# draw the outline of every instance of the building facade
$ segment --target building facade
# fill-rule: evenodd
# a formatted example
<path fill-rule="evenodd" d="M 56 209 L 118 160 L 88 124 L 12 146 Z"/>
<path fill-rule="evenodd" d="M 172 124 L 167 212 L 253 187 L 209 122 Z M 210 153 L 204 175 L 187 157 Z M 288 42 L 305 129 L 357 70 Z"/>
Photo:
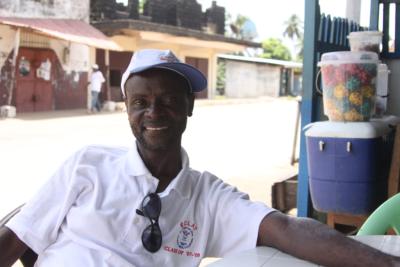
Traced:
<path fill-rule="evenodd" d="M 95 62 L 95 55 L 96 47 L 113 48 L 112 42 L 104 35 L 89 24 L 89 0 L 35 0 L 3 0 L 0 5 L 0 106 L 7 105 L 15 106 L 18 112 L 28 112 L 80 108 L 85 108 L 88 104 L 88 74 L 91 64 Z"/>
<path fill-rule="evenodd" d="M 266 96 L 276 97 L 290 95 L 301 95 L 302 63 L 279 60 L 230 55 L 220 55 L 219 60 L 225 63 L 225 82 L 224 93 L 227 98 L 250 98 Z"/>
<path fill-rule="evenodd" d="M 118 44 L 123 51 L 119 52 L 110 52 L 107 56 L 107 51 L 97 51 L 98 61 L 105 69 L 109 69 L 110 90 L 109 95 L 113 101 L 120 101 L 122 97 L 119 88 L 120 79 L 124 69 L 129 63 L 130 55 L 139 49 L 152 48 L 173 50 L 181 60 L 198 68 L 208 78 L 208 89 L 198 94 L 196 98 L 213 98 L 216 92 L 217 74 L 217 54 L 242 51 L 248 47 L 260 47 L 259 43 L 229 38 L 224 35 L 225 23 L 225 9 L 213 1 L 212 5 L 203 12 L 202 7 L 196 0 L 150 0 L 146 1 L 142 11 L 138 9 L 139 5 L 137 0 L 129 0 L 127 7 L 112 0 L 92 0 L 91 5 L 92 10 L 91 17 L 91 23 Z"/>
<path fill-rule="evenodd" d="M 211 98 L 215 95 L 217 75 L 217 54 L 242 51 L 249 46 L 260 47 L 259 43 L 229 38 L 224 35 L 225 19 L 225 9 L 217 5 L 215 1 L 203 13 L 202 6 L 195 0 L 147 0 L 142 8 L 137 0 L 129 0 L 127 6 L 112 0 L 2 0 L 0 5 L 0 106 L 15 106 L 18 112 L 29 112 L 89 107 L 90 99 L 88 80 L 91 64 L 97 63 L 106 78 L 101 94 L 101 101 L 106 102 L 123 101 L 120 89 L 121 75 L 129 63 L 132 53 L 140 49 L 151 48 L 173 50 L 181 60 L 198 68 L 208 79 L 208 89 L 195 96 L 199 98 Z"/>

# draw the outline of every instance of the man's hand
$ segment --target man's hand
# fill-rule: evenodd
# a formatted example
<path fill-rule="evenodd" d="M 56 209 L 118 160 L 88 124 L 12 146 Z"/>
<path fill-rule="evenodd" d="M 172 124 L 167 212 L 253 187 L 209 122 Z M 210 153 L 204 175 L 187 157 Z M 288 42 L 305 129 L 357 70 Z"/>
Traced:
<path fill-rule="evenodd" d="M 270 246 L 297 257 L 303 259 L 325 266 L 338 266 L 342 267 L 349 266 L 371 267 L 400 266 L 400 258 L 386 254 L 366 245 L 349 238 L 335 230 L 313 219 L 291 217 L 279 212 L 273 212 L 265 217 L 260 225 L 257 245 Z"/>
<path fill-rule="evenodd" d="M 11 230 L 4 226 L 0 227 L 0 267 L 6 267 L 10 266 L 20 258 L 24 254 L 28 247 L 14 234 Z"/>

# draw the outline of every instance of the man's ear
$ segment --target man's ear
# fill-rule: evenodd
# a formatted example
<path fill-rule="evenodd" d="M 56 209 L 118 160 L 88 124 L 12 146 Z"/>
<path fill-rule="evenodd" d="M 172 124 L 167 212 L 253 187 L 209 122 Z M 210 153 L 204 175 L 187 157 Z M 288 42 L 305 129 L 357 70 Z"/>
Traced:
<path fill-rule="evenodd" d="M 192 116 L 194 107 L 195 95 L 196 94 L 192 93 L 188 95 L 189 106 L 188 111 L 188 117 L 191 117 Z"/>

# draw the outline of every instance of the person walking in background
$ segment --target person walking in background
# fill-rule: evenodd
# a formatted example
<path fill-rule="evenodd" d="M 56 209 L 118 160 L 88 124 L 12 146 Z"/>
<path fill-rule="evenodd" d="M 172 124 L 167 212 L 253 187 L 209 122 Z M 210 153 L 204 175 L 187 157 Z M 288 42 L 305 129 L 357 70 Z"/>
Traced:
<path fill-rule="evenodd" d="M 92 74 L 90 79 L 91 97 L 91 107 L 90 112 L 96 112 L 94 111 L 100 112 L 101 108 L 101 106 L 99 100 L 99 95 L 101 91 L 102 85 L 105 81 L 105 79 L 103 75 L 99 69 L 99 67 L 97 64 L 93 64 L 92 67 Z"/>

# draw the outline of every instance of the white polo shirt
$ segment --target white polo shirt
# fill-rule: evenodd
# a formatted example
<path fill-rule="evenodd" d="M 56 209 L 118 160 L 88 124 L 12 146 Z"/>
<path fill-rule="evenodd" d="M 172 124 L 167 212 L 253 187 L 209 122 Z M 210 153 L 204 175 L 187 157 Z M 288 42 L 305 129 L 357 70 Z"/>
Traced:
<path fill-rule="evenodd" d="M 142 231 L 150 224 L 148 219 L 136 213 L 145 195 L 156 190 L 158 181 L 146 168 L 134 145 L 129 149 L 90 146 L 78 152 L 65 162 L 57 172 L 6 226 L 39 255 L 36 266 L 82 266 L 87 267 L 116 266 L 186 266 L 198 266 L 202 258 L 212 256 L 217 257 L 255 247 L 260 223 L 264 216 L 274 210 L 261 203 L 249 201 L 247 196 L 208 172 L 201 173 L 190 168 L 187 153 L 182 148 L 183 168 L 166 189 L 161 193 L 162 209 L 159 221 L 163 239 L 161 249 L 155 253 L 151 253 L 144 249 L 141 240 Z"/>
<path fill-rule="evenodd" d="M 91 91 L 100 92 L 101 90 L 102 83 L 106 82 L 105 81 L 105 79 L 101 71 L 97 70 L 98 71 L 94 71 L 91 76 Z"/>

